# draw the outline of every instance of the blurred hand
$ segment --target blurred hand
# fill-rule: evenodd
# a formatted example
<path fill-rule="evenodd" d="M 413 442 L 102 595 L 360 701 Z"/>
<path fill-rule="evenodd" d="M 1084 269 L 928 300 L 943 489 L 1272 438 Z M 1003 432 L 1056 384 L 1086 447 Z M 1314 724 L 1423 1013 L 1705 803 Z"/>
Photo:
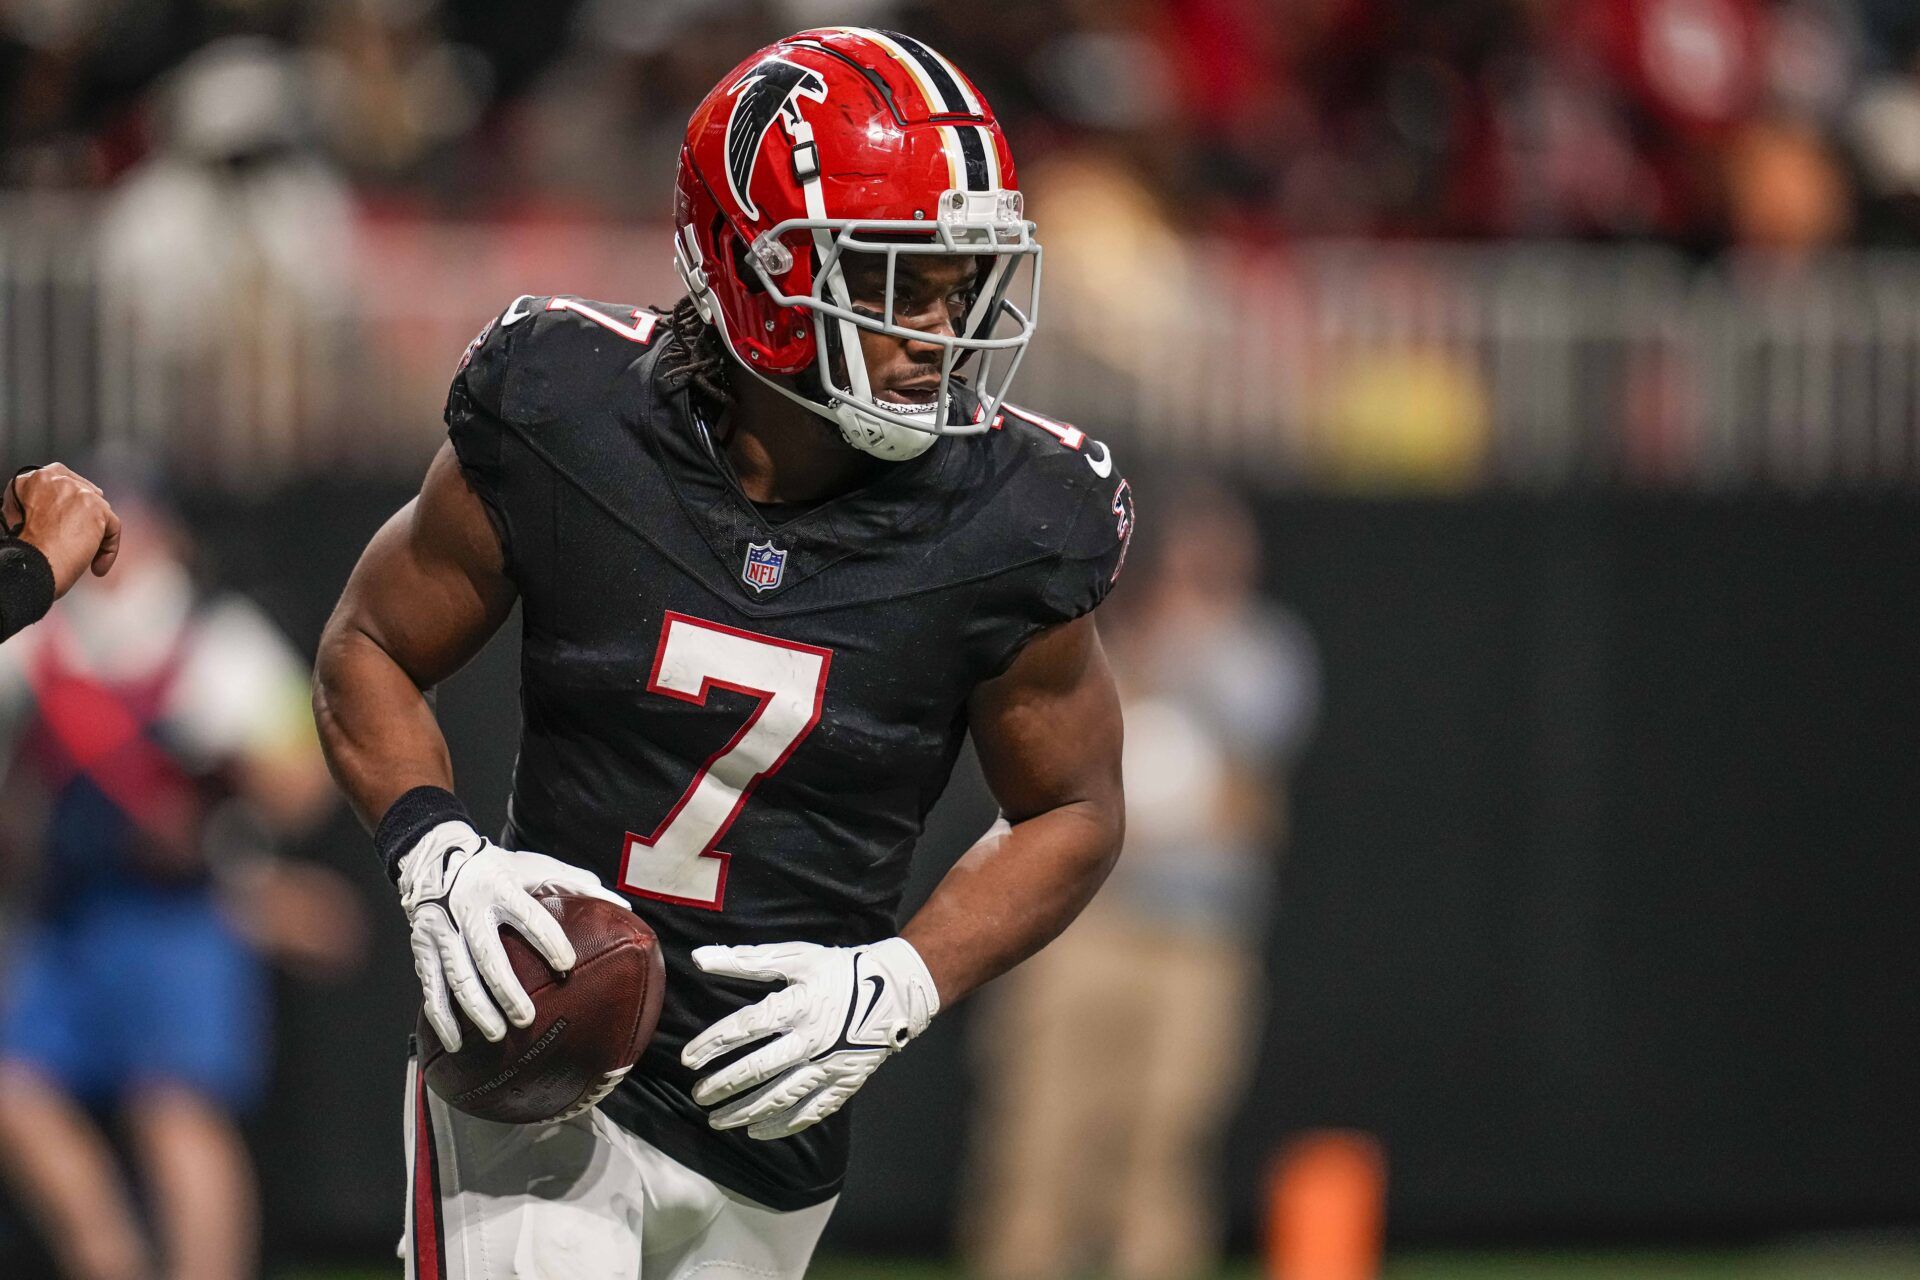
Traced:
<path fill-rule="evenodd" d="M 251 859 L 227 880 L 225 903 L 241 933 L 259 950 L 302 977 L 317 980 L 339 979 L 351 973 L 365 957 L 368 928 L 362 901 L 344 876 L 323 866 L 277 858 Z"/>
<path fill-rule="evenodd" d="M 7 528 L 21 527 L 19 538 L 35 547 L 48 561 L 54 577 L 56 599 L 65 594 L 89 567 L 97 577 L 106 574 L 119 554 L 120 521 L 97 486 L 57 462 L 20 476 L 7 486 L 1 506 Z"/>

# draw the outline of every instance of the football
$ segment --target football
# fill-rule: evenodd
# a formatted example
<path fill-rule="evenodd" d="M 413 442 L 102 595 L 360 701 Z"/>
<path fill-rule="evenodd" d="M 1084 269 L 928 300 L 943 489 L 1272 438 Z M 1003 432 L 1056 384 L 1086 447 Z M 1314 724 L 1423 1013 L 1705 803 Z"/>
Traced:
<path fill-rule="evenodd" d="M 534 1002 L 536 1013 L 528 1027 L 509 1027 L 501 1041 L 489 1043 L 456 1006 L 464 1042 L 460 1052 L 447 1052 L 422 1013 L 415 1029 L 423 1074 L 429 1088 L 457 1110 L 494 1122 L 524 1124 L 562 1119 L 589 1108 L 607 1095 L 631 1069 L 653 1035 L 662 1006 L 664 962 L 656 935 L 638 915 L 597 898 L 545 890 L 535 897 L 557 917 L 576 951 L 576 965 L 567 975 L 555 975 L 516 929 L 502 927 L 502 938 L 514 971 Z"/>

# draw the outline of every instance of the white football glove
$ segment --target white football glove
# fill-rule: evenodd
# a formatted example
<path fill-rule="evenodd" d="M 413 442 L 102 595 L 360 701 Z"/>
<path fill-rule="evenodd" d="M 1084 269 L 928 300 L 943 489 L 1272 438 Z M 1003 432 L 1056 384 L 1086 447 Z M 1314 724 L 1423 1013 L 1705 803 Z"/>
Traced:
<path fill-rule="evenodd" d="M 506 850 L 481 836 L 465 822 L 449 821 L 432 828 L 399 862 L 398 888 L 411 925 L 411 949 L 423 993 L 425 1015 L 445 1048 L 456 1053 L 463 1045 L 454 1009 L 455 1001 L 488 1041 L 500 1041 L 509 1023 L 521 1028 L 533 1021 L 535 1005 L 513 972 L 498 930 L 511 923 L 557 973 L 572 969 L 576 953 L 554 915 L 531 895 L 547 886 L 602 899 L 630 909 L 628 902 L 604 888 L 595 874 L 543 854 Z"/>
<path fill-rule="evenodd" d="M 750 946 L 705 946 L 692 951 L 693 962 L 709 973 L 760 981 L 785 981 L 786 987 L 718 1021 L 686 1045 L 681 1061 L 694 1071 L 740 1047 L 774 1036 L 772 1042 L 698 1081 L 693 1090 L 694 1101 L 708 1107 L 736 1098 L 709 1115 L 710 1126 L 721 1131 L 745 1126 L 753 1139 L 783 1139 L 835 1113 L 883 1062 L 924 1030 L 940 1007 L 936 985 L 917 951 L 902 937 L 874 944 L 845 948 L 796 943 Z"/>

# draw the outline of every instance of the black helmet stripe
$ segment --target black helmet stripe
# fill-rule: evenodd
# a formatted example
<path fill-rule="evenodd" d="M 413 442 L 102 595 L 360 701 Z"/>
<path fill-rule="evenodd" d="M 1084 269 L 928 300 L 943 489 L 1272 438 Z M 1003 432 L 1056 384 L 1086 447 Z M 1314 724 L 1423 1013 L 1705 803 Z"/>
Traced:
<path fill-rule="evenodd" d="M 928 47 L 912 37 L 897 32 L 882 30 L 880 34 L 887 36 L 907 52 L 921 68 L 939 95 L 947 112 L 974 115 L 959 84 L 943 63 Z"/>
<path fill-rule="evenodd" d="M 992 189 L 985 148 L 982 138 L 983 130 L 962 125 L 953 129 L 952 133 L 958 138 L 963 159 L 967 189 L 973 191 L 984 191 Z"/>

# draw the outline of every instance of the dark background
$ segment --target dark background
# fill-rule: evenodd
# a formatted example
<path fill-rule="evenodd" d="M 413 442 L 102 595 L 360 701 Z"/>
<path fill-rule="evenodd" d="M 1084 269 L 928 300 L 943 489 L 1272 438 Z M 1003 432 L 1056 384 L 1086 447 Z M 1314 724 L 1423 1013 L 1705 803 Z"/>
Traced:
<path fill-rule="evenodd" d="M 1314 627 L 1327 668 L 1326 717 L 1297 779 L 1295 832 L 1272 922 L 1270 1027 L 1225 1163 L 1238 1238 L 1249 1241 L 1265 1163 L 1291 1131 L 1351 1124 L 1382 1136 L 1391 1165 L 1390 1226 L 1397 1241 L 1728 1239 L 1920 1222 L 1920 1039 L 1910 922 L 1920 897 L 1920 816 L 1913 801 L 1920 750 L 1919 501 L 1564 495 L 1552 499 L 1373 500 L 1268 496 L 1260 505 L 1271 587 Z M 398 1124 L 404 1043 L 417 998 L 401 922 L 364 838 L 343 815 L 311 853 L 355 873 L 375 908 L 375 957 L 365 974 L 338 988 L 284 986 L 274 1102 L 255 1127 L 274 1256 L 367 1255 L 397 1237 L 403 1186 Z M 854 1172 L 827 1247 L 943 1250 L 958 1195 L 968 1117 L 967 1016 L 951 1013 L 863 1093 Z M 218 581 L 246 588 L 309 647 L 359 547 L 405 493 L 315 486 L 255 504 L 191 503 Z M 515 647 L 503 637 L 440 693 L 465 795 L 486 824 L 499 821 L 516 738 Z M 965 769 L 928 831 L 921 891 L 990 818 L 990 803 Z"/>

